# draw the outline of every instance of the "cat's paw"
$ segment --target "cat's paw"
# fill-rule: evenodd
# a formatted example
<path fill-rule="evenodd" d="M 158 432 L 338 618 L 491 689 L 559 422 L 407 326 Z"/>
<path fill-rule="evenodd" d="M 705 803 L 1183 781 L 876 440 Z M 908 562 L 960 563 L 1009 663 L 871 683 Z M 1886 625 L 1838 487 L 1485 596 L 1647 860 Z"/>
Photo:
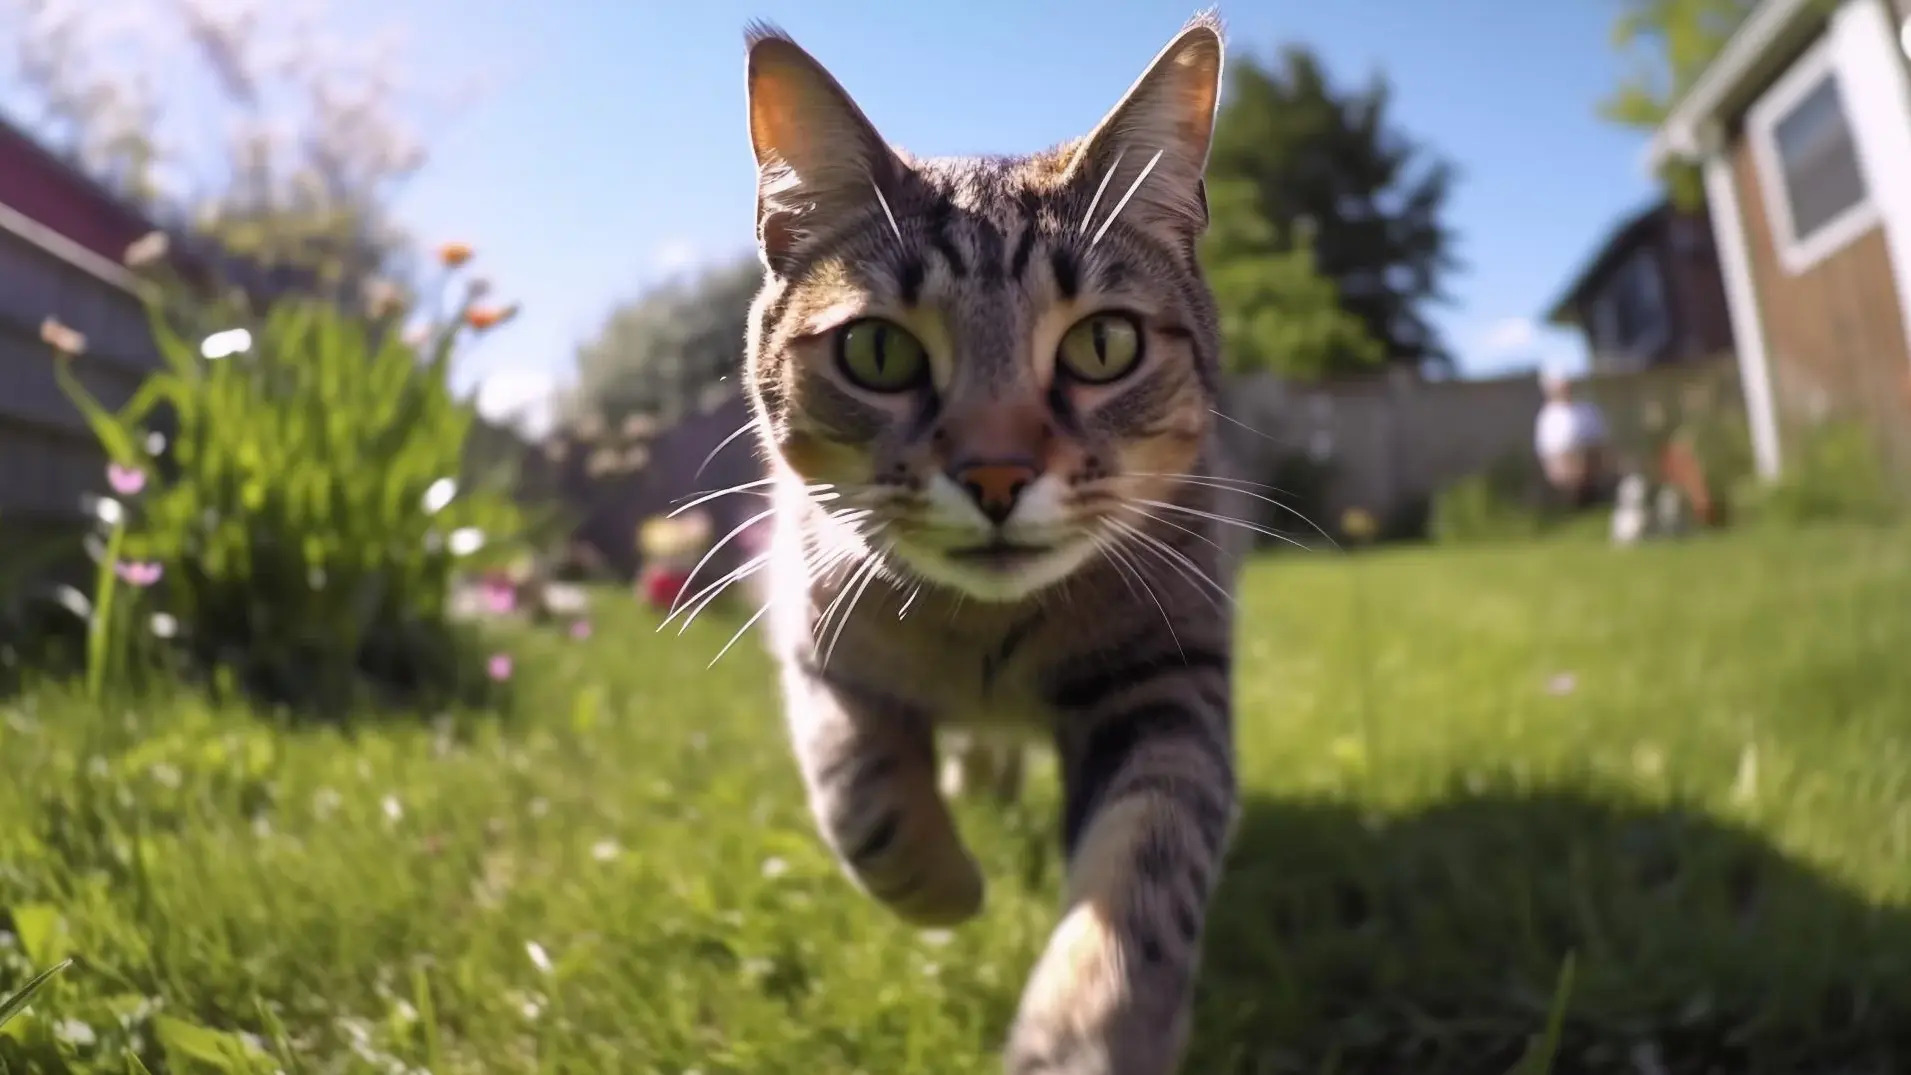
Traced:
<path fill-rule="evenodd" d="M 866 891 L 906 922 L 918 928 L 944 928 L 957 925 L 978 915 L 984 907 L 986 886 L 979 866 L 967 853 L 957 849 L 931 862 L 897 860 L 873 864 L 862 873 L 860 880 Z"/>
<path fill-rule="evenodd" d="M 1064 916 L 1026 986 L 1003 1054 L 1005 1075 L 1177 1075 L 1189 1021 L 1184 978 L 1171 971 L 1146 972 L 1141 953 L 1125 952 L 1122 934 L 1092 905 L 1079 905 Z"/>

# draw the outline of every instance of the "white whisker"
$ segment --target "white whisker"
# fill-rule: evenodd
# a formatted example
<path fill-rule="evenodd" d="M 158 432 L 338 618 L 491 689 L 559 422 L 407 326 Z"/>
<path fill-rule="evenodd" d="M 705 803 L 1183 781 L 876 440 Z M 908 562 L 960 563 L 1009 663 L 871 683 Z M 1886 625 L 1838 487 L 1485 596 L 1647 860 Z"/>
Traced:
<path fill-rule="evenodd" d="M 665 518 L 673 518 L 682 513 L 709 501 L 724 496 L 764 487 L 777 480 L 773 477 L 766 477 L 700 495 L 668 513 Z"/>
<path fill-rule="evenodd" d="M 735 644 L 738 640 L 768 612 L 772 602 L 767 602 L 737 630 L 705 668 L 713 667 Z"/>
<path fill-rule="evenodd" d="M 903 244 L 904 240 L 896 219 L 879 185 L 872 178 L 871 186 L 878 202 L 899 244 Z"/>
<path fill-rule="evenodd" d="M 840 608 L 846 610 L 845 601 L 877 570 L 878 560 L 874 555 L 865 556 L 837 590 L 833 598 L 812 628 L 812 656 L 818 659 L 819 663 L 827 664 L 821 653 L 823 636 L 830 632 L 830 625 Z"/>
<path fill-rule="evenodd" d="M 1148 176 L 1163 154 L 1163 150 L 1157 150 L 1154 155 L 1144 167 L 1098 231 L 1090 241 L 1090 247 L 1097 245 Z"/>
<path fill-rule="evenodd" d="M 1151 552 L 1174 570 L 1182 579 L 1196 584 L 1197 589 L 1216 609 L 1221 607 L 1207 591 L 1199 587 L 1204 585 L 1220 595 L 1223 601 L 1233 604 L 1233 597 L 1226 589 L 1212 579 L 1182 553 L 1157 537 L 1119 519 L 1108 519 L 1110 524 L 1128 533 L 1132 538 L 1141 543 L 1141 548 Z"/>
<path fill-rule="evenodd" d="M 1100 182 L 1078 227 L 1078 233 L 1085 233 L 1092 222 L 1095 210 L 1102 196 L 1118 168 L 1123 155 L 1126 151 L 1118 152 L 1116 158 Z"/>
<path fill-rule="evenodd" d="M 1338 551 L 1341 547 L 1319 524 L 1297 509 L 1274 498 L 1226 483 L 1241 481 L 1237 479 L 1224 479 L 1200 475 L 1174 475 L 1162 474 L 1153 476 L 1178 479 L 1188 484 L 1249 497 L 1290 513 L 1313 529 Z"/>
<path fill-rule="evenodd" d="M 879 557 L 871 555 L 870 562 L 875 568 L 865 572 L 861 582 L 856 588 L 854 594 L 838 618 L 835 629 L 821 658 L 820 665 L 826 668 L 850 618 L 872 582 L 881 573 Z"/>
<path fill-rule="evenodd" d="M 726 447 L 738 438 L 752 429 L 754 421 L 746 421 L 742 426 L 719 442 L 704 458 L 693 475 L 693 479 L 699 477 L 710 461 Z"/>
<path fill-rule="evenodd" d="M 764 553 L 746 562 L 707 585 L 677 608 L 672 610 L 666 620 L 659 624 L 656 630 L 661 631 L 673 619 L 685 612 L 689 613 L 680 626 L 679 635 L 683 634 L 704 609 L 713 603 L 728 586 L 762 570 L 770 561 L 770 554 Z"/>
<path fill-rule="evenodd" d="M 1248 424 L 1230 416 L 1215 408 L 1209 408 L 1210 412 L 1223 420 L 1231 423 L 1242 429 L 1275 443 L 1279 443 L 1275 437 Z"/>
<path fill-rule="evenodd" d="M 1303 550 L 1308 550 L 1308 547 L 1290 536 L 1268 529 L 1246 521 L 1228 516 L 1167 502 L 1139 498 L 1134 502 L 1162 509 L 1179 512 L 1189 515 L 1204 518 L 1218 523 L 1240 527 L 1286 543 Z"/>
<path fill-rule="evenodd" d="M 1153 522 L 1179 530 L 1200 540 L 1225 554 L 1227 550 L 1207 535 L 1191 527 L 1145 510 L 1132 501 L 1122 500 L 1121 507 Z"/>
<path fill-rule="evenodd" d="M 1117 568 L 1131 573 L 1160 613 L 1173 641 L 1185 661 L 1187 656 L 1181 646 L 1171 617 L 1137 565 L 1131 562 L 1119 546 L 1122 535 L 1118 533 L 1104 544 L 1101 535 L 1091 535 L 1097 547 L 1103 551 Z"/>
<path fill-rule="evenodd" d="M 684 580 L 684 589 L 688 589 L 690 584 L 710 561 L 725 545 L 751 527 L 772 515 L 776 509 L 771 508 L 750 517 L 727 533 L 723 538 L 712 544 Z M 680 590 L 677 601 L 673 601 L 669 617 L 659 626 L 659 630 L 669 622 L 681 608 L 682 591 Z"/>

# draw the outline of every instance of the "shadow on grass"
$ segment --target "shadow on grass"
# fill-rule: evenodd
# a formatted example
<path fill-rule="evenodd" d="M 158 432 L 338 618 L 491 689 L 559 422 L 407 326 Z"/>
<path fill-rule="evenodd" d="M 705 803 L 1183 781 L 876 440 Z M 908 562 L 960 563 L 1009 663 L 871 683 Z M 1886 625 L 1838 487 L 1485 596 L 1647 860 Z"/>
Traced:
<path fill-rule="evenodd" d="M 1542 1028 L 1567 954 L 1575 957 L 1575 984 L 1552 1072 L 1681 1075 L 1685 1073 L 1884 1073 L 1911 1070 L 1911 922 L 1902 909 L 1881 909 L 1749 830 L 1679 808 L 1632 805 L 1570 791 L 1463 793 L 1419 812 L 1372 818 L 1334 802 L 1248 801 L 1209 932 L 1190 1073 L 1229 1075 L 1298 1072 L 1507 1075 Z"/>

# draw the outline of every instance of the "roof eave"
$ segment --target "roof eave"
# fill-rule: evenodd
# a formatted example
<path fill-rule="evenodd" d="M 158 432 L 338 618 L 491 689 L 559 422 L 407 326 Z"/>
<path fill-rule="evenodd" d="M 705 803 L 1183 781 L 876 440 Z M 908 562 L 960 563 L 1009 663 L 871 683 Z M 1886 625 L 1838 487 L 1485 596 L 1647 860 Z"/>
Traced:
<path fill-rule="evenodd" d="M 1655 172 L 1673 160 L 1697 160 L 1712 147 L 1712 137 L 1749 82 L 1765 73 L 1763 69 L 1771 55 L 1806 18 L 1829 0 L 1764 0 L 1745 19 L 1690 88 L 1674 104 L 1646 147 L 1646 164 Z"/>

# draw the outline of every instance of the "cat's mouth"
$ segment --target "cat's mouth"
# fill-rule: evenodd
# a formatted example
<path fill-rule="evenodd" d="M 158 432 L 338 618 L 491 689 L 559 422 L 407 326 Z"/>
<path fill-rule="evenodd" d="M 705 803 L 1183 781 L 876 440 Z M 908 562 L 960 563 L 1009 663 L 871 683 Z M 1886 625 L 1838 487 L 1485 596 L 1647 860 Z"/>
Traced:
<path fill-rule="evenodd" d="M 950 549 L 943 553 L 947 558 L 956 562 L 1002 572 L 1014 571 L 1032 564 L 1054 551 L 1054 546 L 1010 542 L 1002 539 L 996 539 L 983 544 Z"/>

